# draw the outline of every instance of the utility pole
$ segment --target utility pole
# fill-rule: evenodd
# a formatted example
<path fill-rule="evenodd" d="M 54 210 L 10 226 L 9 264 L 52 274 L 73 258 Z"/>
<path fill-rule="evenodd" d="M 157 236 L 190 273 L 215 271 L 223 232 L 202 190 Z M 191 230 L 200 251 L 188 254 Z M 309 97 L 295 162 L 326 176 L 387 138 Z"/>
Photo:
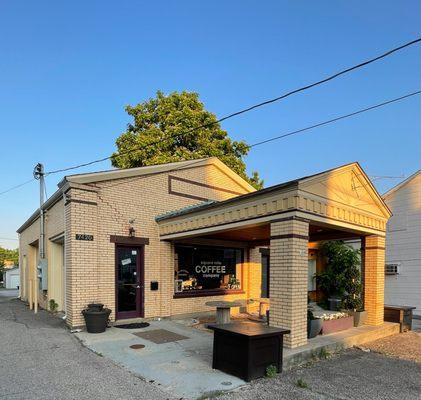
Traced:
<path fill-rule="evenodd" d="M 44 213 L 43 206 L 45 200 L 44 196 L 45 190 L 44 168 L 43 164 L 39 163 L 35 166 L 33 174 L 34 178 L 40 182 L 40 224 L 39 247 L 39 258 L 37 268 L 35 269 L 34 290 L 34 312 L 37 313 L 38 309 L 38 304 L 39 282 L 41 279 L 41 288 L 44 289 L 45 285 L 46 270 L 47 266 L 47 262 L 45 258 L 45 217 Z"/>

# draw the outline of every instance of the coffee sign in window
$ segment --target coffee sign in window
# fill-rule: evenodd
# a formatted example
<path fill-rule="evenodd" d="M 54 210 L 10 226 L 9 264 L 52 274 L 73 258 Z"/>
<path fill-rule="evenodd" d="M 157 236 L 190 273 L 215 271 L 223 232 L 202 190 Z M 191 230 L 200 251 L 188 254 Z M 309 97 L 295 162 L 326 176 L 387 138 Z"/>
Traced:
<path fill-rule="evenodd" d="M 194 246 L 178 245 L 175 249 L 175 257 L 174 286 L 176 292 L 196 291 L 200 290 L 225 289 L 227 290 L 240 288 L 241 271 L 243 258 L 243 249 L 203 246 Z"/>
<path fill-rule="evenodd" d="M 203 278 L 218 278 L 222 275 L 226 274 L 226 266 L 221 263 L 220 261 L 202 261 L 201 264 L 196 266 L 195 269 L 196 274 L 202 274 Z"/>

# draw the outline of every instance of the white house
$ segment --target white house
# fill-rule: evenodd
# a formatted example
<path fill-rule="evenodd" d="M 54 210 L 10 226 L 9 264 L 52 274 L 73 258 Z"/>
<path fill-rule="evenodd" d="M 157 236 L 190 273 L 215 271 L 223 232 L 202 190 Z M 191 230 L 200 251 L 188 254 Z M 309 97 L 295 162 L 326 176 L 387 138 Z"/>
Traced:
<path fill-rule="evenodd" d="M 20 271 L 18 266 L 13 266 L 15 267 L 9 268 L 4 270 L 3 275 L 3 282 L 5 286 L 6 289 L 15 289 L 19 287 L 20 283 Z"/>
<path fill-rule="evenodd" d="M 418 307 L 413 311 L 415 315 L 421 316 L 421 170 L 420 170 L 384 194 L 384 200 L 393 213 L 387 224 L 386 247 L 385 286 L 385 304 L 402 305 L 408 305 Z"/>

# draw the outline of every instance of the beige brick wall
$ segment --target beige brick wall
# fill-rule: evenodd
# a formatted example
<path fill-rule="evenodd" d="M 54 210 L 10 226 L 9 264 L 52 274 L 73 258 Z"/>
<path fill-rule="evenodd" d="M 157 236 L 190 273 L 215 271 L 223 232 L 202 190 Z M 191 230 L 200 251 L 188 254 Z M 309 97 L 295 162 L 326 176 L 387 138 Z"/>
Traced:
<path fill-rule="evenodd" d="M 295 219 L 290 219 L 271 223 L 270 262 L 270 325 L 290 329 L 292 334 L 284 336 L 284 342 L 287 347 L 294 348 L 307 343 L 307 286 L 308 264 L 308 241 L 309 223 Z"/>
<path fill-rule="evenodd" d="M 73 326 L 83 325 L 83 319 L 80 312 L 89 302 L 102 302 L 112 310 L 111 319 L 115 320 L 115 244 L 110 242 L 110 235 L 128 236 L 129 220 L 133 219 L 137 237 L 149 238 L 150 244 L 145 246 L 145 269 L 144 301 L 145 317 L 165 316 L 210 310 L 203 304 L 211 299 L 226 298 L 234 300 L 239 298 L 246 299 L 247 292 L 241 295 L 218 296 L 193 298 L 173 299 L 174 287 L 174 276 L 173 245 L 160 241 L 158 227 L 154 217 L 161 214 L 198 203 L 198 200 L 168 194 L 168 174 L 190 180 L 245 193 L 248 192 L 212 164 L 195 168 L 141 177 L 100 182 L 91 186 L 99 191 L 95 193 L 72 188 L 68 193 L 72 201 L 66 206 L 66 226 L 70 227 L 66 232 L 66 247 L 68 323 Z M 208 197 L 212 195 L 214 199 L 222 200 L 235 196 L 233 194 L 205 187 L 193 186 L 195 196 Z M 94 234 L 94 242 L 78 241 L 74 240 L 76 233 Z M 159 291 L 150 291 L 150 281 L 159 281 Z M 247 289 L 247 280 L 242 286 Z M 245 263 L 244 270 L 249 269 Z M 184 192 L 189 189 L 183 186 Z"/>
<path fill-rule="evenodd" d="M 37 219 L 19 235 L 20 265 L 26 265 L 26 271 L 23 271 L 24 280 L 22 281 L 21 296 L 24 301 L 28 301 L 29 289 L 29 280 L 33 278 L 38 261 L 38 243 L 33 244 L 39 239 L 40 229 L 40 220 Z M 63 200 L 60 200 L 45 212 L 45 253 L 47 260 L 51 251 L 51 244 L 49 238 L 64 232 L 64 219 Z M 47 292 L 39 290 L 38 295 L 39 303 L 41 307 L 46 308 L 50 298 Z M 54 272 L 51 270 L 55 267 L 49 263 L 48 268 L 48 276 L 53 276 Z M 26 262 L 22 262 L 25 256 Z"/>
<path fill-rule="evenodd" d="M 111 319 L 115 320 L 115 244 L 110 242 L 110 235 L 128 236 L 129 220 L 133 218 L 137 237 L 149 238 L 150 244 L 145 246 L 145 277 L 144 300 L 145 317 L 162 317 L 179 314 L 201 312 L 211 310 L 204 304 L 210 300 L 224 299 L 229 300 L 243 300 L 260 297 L 260 254 L 258 248 L 250 250 L 250 262 L 247 249 L 242 267 L 242 288 L 244 293 L 230 295 L 174 299 L 174 270 L 173 245 L 160 240 L 155 216 L 201 202 L 197 200 L 168 193 L 168 176 L 170 175 L 197 182 L 201 182 L 213 187 L 190 185 L 186 182 L 179 179 L 179 186 L 172 185 L 173 190 L 217 200 L 224 200 L 237 195 L 229 192 L 248 193 L 246 189 L 213 164 L 183 170 L 147 176 L 105 181 L 87 185 L 74 185 L 66 192 L 66 204 L 62 199 L 46 213 L 46 256 L 51 259 L 51 243 L 48 239 L 65 231 L 66 312 L 68 325 L 79 326 L 84 324 L 81 311 L 89 302 L 101 302 L 112 310 Z M 27 256 L 28 265 L 36 267 L 36 249 L 28 244 L 37 240 L 39 235 L 39 219 L 20 234 L 21 256 Z M 46 307 L 51 295 L 39 292 L 40 307 Z M 77 233 L 93 235 L 94 241 L 74 240 Z M 159 291 L 150 291 L 150 281 L 159 281 Z M 59 290 L 53 290 L 49 287 L 57 299 Z M 253 304 L 249 310 L 257 310 L 257 304 Z M 23 299 L 27 298 L 24 287 Z M 216 188 L 229 189 L 222 192 Z"/>
<path fill-rule="evenodd" d="M 367 324 L 372 325 L 381 325 L 384 320 L 384 280 L 385 276 L 384 272 L 385 260 L 385 238 L 378 236 L 368 236 L 365 238 L 364 261 L 364 297 L 365 309 L 367 312 Z"/>

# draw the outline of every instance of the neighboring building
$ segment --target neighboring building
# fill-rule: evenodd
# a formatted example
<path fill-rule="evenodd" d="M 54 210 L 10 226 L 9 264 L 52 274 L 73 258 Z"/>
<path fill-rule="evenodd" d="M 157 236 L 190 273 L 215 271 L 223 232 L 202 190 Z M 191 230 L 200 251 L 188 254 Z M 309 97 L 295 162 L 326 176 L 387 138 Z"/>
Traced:
<path fill-rule="evenodd" d="M 393 214 L 387 225 L 386 247 L 385 286 L 385 303 L 395 305 L 407 305 L 417 307 L 413 314 L 421 316 L 421 170 L 420 170 L 387 192 L 383 197 Z"/>
<path fill-rule="evenodd" d="M 20 244 L 20 263 L 22 271 L 21 298 L 33 305 L 36 301 L 44 308 L 52 298 L 66 314 L 66 322 L 73 327 L 84 325 L 81 311 L 89 303 L 103 303 L 112 310 L 111 321 L 138 317 L 151 318 L 197 313 L 212 310 L 205 304 L 210 300 L 240 300 L 248 311 L 259 310 L 259 298 L 270 297 L 270 324 L 292 329 L 285 339 L 286 346 L 295 347 L 307 343 L 307 300 L 309 293 L 317 291 L 310 278 L 318 268 L 317 243 L 324 240 L 360 238 L 364 255 L 365 301 L 369 324 L 378 325 L 383 324 L 384 240 L 386 225 L 390 212 L 360 166 L 354 163 L 257 191 L 215 157 L 162 165 L 68 176 L 59 183 L 59 189 L 43 206 L 46 216 L 45 226 L 47 270 L 37 271 L 40 223 L 38 210 L 18 229 Z"/>
<path fill-rule="evenodd" d="M 3 283 L 5 288 L 8 289 L 15 289 L 19 287 L 20 283 L 20 274 L 19 267 L 17 266 L 8 266 L 8 268 L 5 268 L 3 274 Z"/>

